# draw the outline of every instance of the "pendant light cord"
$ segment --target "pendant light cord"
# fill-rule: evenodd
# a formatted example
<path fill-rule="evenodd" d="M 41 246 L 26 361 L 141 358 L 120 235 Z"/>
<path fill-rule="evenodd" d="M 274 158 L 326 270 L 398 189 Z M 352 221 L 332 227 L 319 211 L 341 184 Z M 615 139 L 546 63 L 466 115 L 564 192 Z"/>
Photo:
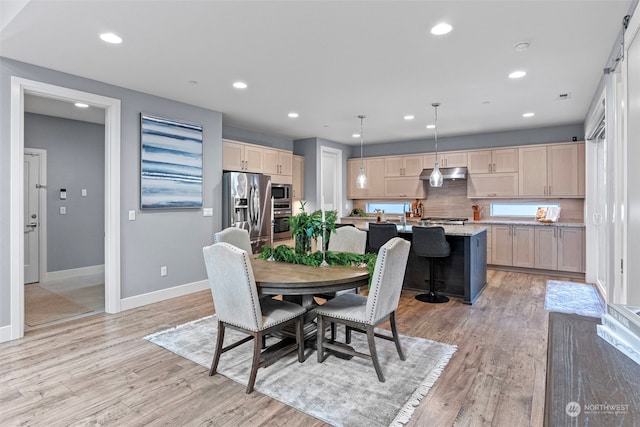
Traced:
<path fill-rule="evenodd" d="M 435 110 L 435 126 L 434 130 L 435 140 L 435 160 L 437 163 L 438 159 L 438 144 L 437 146 L 438 135 L 437 131 L 438 127 L 438 116 L 437 109 L 439 105 L 439 103 L 435 103 L 431 105 L 434 106 Z"/>
<path fill-rule="evenodd" d="M 360 138 L 361 154 L 361 169 L 363 169 L 364 162 L 363 161 L 363 119 L 367 116 L 363 115 L 359 115 L 358 117 L 360 118 L 361 122 Z"/>

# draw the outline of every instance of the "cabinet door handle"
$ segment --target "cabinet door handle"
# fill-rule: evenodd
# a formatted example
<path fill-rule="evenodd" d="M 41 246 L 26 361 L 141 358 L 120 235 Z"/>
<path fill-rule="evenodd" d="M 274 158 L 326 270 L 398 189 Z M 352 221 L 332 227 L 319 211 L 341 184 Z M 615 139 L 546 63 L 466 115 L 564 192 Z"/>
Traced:
<path fill-rule="evenodd" d="M 492 165 L 493 164 L 489 163 L 488 168 L 489 173 L 493 172 L 492 171 Z"/>
<path fill-rule="evenodd" d="M 548 195 L 551 195 L 552 193 L 552 188 L 550 184 L 548 187 Z"/>
<path fill-rule="evenodd" d="M 497 164 L 493 163 L 493 172 L 496 172 L 497 170 L 496 165 Z"/>

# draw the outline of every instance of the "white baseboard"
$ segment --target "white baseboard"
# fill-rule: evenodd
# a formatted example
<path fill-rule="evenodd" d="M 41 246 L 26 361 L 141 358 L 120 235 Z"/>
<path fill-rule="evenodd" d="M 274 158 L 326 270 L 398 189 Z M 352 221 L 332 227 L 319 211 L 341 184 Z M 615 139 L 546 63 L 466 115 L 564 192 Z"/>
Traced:
<path fill-rule="evenodd" d="M 0 327 L 0 343 L 4 342 L 9 341 L 12 339 L 11 334 L 11 325 L 7 325 L 9 326 Z"/>
<path fill-rule="evenodd" d="M 123 311 L 162 301 L 169 299 L 174 298 L 209 289 L 209 284 L 208 280 L 203 280 L 201 281 L 195 282 L 157 291 L 131 297 L 121 299 L 121 310 Z"/>
<path fill-rule="evenodd" d="M 71 269 L 55 271 L 51 272 L 47 272 L 46 277 L 47 281 L 66 279 L 85 275 L 94 274 L 104 274 L 105 270 L 104 264 Z"/>

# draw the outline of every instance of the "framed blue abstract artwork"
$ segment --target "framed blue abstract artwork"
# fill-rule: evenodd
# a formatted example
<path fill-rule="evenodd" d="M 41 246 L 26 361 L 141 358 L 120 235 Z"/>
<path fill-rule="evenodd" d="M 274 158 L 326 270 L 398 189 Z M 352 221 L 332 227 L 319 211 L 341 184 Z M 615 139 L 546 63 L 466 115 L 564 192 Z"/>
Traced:
<path fill-rule="evenodd" d="M 140 193 L 141 209 L 202 208 L 202 154 L 203 126 L 141 114 L 141 170 Z"/>

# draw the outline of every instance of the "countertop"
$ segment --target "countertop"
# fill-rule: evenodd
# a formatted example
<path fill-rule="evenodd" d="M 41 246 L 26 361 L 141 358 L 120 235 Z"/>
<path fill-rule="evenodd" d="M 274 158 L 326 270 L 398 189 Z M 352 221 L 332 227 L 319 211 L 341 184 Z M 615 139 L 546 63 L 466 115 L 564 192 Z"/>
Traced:
<path fill-rule="evenodd" d="M 473 225 L 431 225 L 434 226 L 441 226 L 445 229 L 445 234 L 451 236 L 472 236 L 487 230 L 486 226 L 479 224 L 475 224 Z M 400 224 L 396 224 L 399 233 L 412 233 L 413 225 L 408 225 L 404 226 Z M 357 228 L 368 231 L 368 226 L 369 222 L 373 222 L 375 221 L 370 221 L 365 223 L 366 225 Z"/>
<path fill-rule="evenodd" d="M 464 227 L 475 226 L 506 225 L 546 226 L 557 227 L 567 227 L 584 228 L 585 224 L 581 222 L 563 221 L 552 223 L 541 223 L 532 219 L 492 219 L 476 221 L 470 220 L 465 223 Z M 342 217 L 340 221 L 346 222 L 350 221 L 359 222 L 375 222 L 376 218 L 374 217 Z M 401 224 L 402 221 L 400 216 L 388 215 L 387 218 L 387 222 Z M 408 226 L 415 225 L 420 225 L 421 220 L 411 218 L 407 220 Z M 446 226 L 450 228 L 454 226 Z"/>

